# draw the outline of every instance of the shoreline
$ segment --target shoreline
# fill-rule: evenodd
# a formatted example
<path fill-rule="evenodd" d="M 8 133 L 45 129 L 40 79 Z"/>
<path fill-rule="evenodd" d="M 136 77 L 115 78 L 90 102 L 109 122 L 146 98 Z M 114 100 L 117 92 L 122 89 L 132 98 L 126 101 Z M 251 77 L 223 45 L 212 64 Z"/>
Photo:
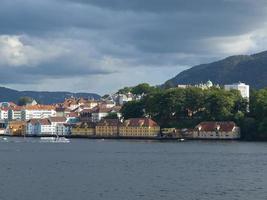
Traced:
<path fill-rule="evenodd" d="M 220 139 L 216 138 L 212 139 L 212 138 L 207 139 L 205 138 L 175 138 L 155 137 L 135 137 L 115 136 L 81 136 L 76 135 L 74 136 L 68 135 L 66 136 L 62 135 L 58 137 L 64 137 L 70 139 L 86 139 L 95 140 L 99 139 L 116 140 L 145 140 L 164 141 L 174 141 L 183 142 L 180 140 L 184 139 L 186 141 L 258 141 L 256 140 L 252 140 L 234 139 L 230 139 L 224 138 Z M 56 137 L 56 135 L 52 135 L 48 134 L 44 135 L 17 135 L 1 134 L 0 137 L 18 137 L 33 138 L 52 137 Z"/>

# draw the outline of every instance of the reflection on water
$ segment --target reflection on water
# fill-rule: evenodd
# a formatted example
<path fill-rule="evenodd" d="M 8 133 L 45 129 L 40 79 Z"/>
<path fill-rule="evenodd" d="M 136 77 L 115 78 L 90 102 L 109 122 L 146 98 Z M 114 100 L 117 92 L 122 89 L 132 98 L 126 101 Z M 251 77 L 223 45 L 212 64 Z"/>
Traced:
<path fill-rule="evenodd" d="M 162 199 L 166 200 L 179 199 L 193 200 L 200 199 L 222 200 L 227 199 L 257 200 L 266 199 L 267 195 L 267 143 L 261 143 L 201 141 L 171 142 L 115 140 L 90 140 L 74 139 L 67 143 L 42 143 L 39 138 L 8 138 L 3 140 L 3 136 L 0 140 L 0 200 L 18 199 L 33 200 L 62 199 L 66 200 L 81 199 L 105 199 L 109 200 L 128 199 Z"/>

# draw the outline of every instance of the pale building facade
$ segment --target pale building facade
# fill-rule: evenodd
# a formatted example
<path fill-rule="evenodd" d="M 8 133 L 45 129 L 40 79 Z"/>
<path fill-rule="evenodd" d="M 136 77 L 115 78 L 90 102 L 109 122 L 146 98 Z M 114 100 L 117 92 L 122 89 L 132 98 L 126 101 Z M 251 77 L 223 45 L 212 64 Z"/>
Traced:
<path fill-rule="evenodd" d="M 56 116 L 56 112 L 54 107 L 52 106 L 41 105 L 37 105 L 35 106 L 27 106 L 22 109 L 21 114 L 21 118 L 22 120 L 37 119 L 52 117 Z"/>
<path fill-rule="evenodd" d="M 197 125 L 193 133 L 193 138 L 202 139 L 239 139 L 240 137 L 240 128 L 236 126 L 237 125 L 233 122 L 202 122 L 198 125 Z"/>
<path fill-rule="evenodd" d="M 155 137 L 159 136 L 160 132 L 160 128 L 156 122 L 149 118 L 130 118 L 132 119 L 125 120 L 123 124 L 119 127 L 119 136 L 126 137 Z"/>
<path fill-rule="evenodd" d="M 239 82 L 239 83 L 230 84 L 228 85 L 224 85 L 225 90 L 236 90 L 240 91 L 241 96 L 244 98 L 249 99 L 250 94 L 249 91 L 249 85 L 247 85 L 244 83 Z"/>

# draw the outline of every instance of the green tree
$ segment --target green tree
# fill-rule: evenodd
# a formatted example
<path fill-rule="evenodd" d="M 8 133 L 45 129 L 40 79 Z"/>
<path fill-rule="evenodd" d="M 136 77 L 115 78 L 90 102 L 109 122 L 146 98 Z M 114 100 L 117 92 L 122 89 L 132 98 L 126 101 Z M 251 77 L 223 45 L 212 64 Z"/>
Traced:
<path fill-rule="evenodd" d="M 125 87 L 121 89 L 119 89 L 117 93 L 120 94 L 129 94 L 127 93 L 131 92 L 132 88 L 130 87 Z"/>
<path fill-rule="evenodd" d="M 28 104 L 32 102 L 33 100 L 33 98 L 25 96 L 26 97 L 21 97 L 19 98 L 17 103 L 19 106 L 23 106 Z"/>
<path fill-rule="evenodd" d="M 131 91 L 133 94 L 137 94 L 141 95 L 142 94 L 146 94 L 150 93 L 155 92 L 156 88 L 152 86 L 151 86 L 147 83 L 142 83 L 132 88 Z"/>
<path fill-rule="evenodd" d="M 127 119 L 132 118 L 137 118 L 145 116 L 144 115 L 144 111 L 145 113 L 144 109 L 145 109 L 144 105 L 142 101 L 130 101 L 123 105 L 122 109 L 121 110 L 121 111 L 123 118 Z"/>
<path fill-rule="evenodd" d="M 118 119 L 118 114 L 115 112 L 112 112 L 108 113 L 108 115 L 103 118 L 107 119 Z"/>

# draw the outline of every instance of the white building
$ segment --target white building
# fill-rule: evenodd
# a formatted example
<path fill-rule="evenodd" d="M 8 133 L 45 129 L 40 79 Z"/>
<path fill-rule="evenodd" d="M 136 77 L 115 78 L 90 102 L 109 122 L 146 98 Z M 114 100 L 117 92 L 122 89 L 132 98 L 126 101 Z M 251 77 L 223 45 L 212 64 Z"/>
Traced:
<path fill-rule="evenodd" d="M 31 120 L 27 121 L 26 132 L 27 135 L 35 135 L 39 134 L 39 128 L 38 123 L 39 123 L 38 119 L 29 119 Z"/>
<path fill-rule="evenodd" d="M 18 106 L 11 108 L 8 110 L 8 119 L 11 120 L 21 120 L 21 113 L 22 107 Z"/>
<path fill-rule="evenodd" d="M 0 107 L 0 120 L 7 120 L 8 118 L 8 108 L 6 108 L 2 107 L 1 109 Z"/>
<path fill-rule="evenodd" d="M 34 106 L 27 106 L 22 109 L 21 114 L 21 119 L 23 120 L 27 120 L 35 118 L 36 119 L 47 118 L 56 116 L 56 112 L 54 107 L 50 106 L 42 105 L 36 105 Z"/>
<path fill-rule="evenodd" d="M 240 137 L 240 128 L 236 126 L 236 124 L 235 123 L 230 121 L 226 122 L 215 122 L 209 121 L 211 122 L 202 122 L 198 125 L 197 125 L 193 134 L 193 138 L 204 139 L 239 139 Z"/>
<path fill-rule="evenodd" d="M 92 122 L 94 122 L 94 123 L 98 122 L 103 118 L 107 116 L 108 116 L 109 113 L 117 113 L 117 115 L 120 119 L 121 115 L 120 111 L 121 107 L 119 106 L 115 106 L 110 108 L 104 107 L 98 106 L 100 107 L 95 108 L 92 112 Z"/>
<path fill-rule="evenodd" d="M 49 120 L 51 124 L 52 130 L 52 134 L 59 135 L 67 135 L 69 131 L 69 129 L 67 125 L 66 127 L 67 119 L 64 117 L 50 117 Z"/>
<path fill-rule="evenodd" d="M 238 82 L 240 83 L 236 83 L 228 85 L 224 85 L 225 90 L 230 90 L 232 89 L 240 91 L 242 97 L 248 99 L 249 99 L 249 85 L 247 85 L 244 83 Z"/>
<path fill-rule="evenodd" d="M 26 133 L 28 135 L 67 135 L 69 134 L 69 128 L 65 123 L 67 119 L 64 117 L 50 117 L 52 118 L 36 119 L 31 119 L 27 122 L 27 126 Z"/>

